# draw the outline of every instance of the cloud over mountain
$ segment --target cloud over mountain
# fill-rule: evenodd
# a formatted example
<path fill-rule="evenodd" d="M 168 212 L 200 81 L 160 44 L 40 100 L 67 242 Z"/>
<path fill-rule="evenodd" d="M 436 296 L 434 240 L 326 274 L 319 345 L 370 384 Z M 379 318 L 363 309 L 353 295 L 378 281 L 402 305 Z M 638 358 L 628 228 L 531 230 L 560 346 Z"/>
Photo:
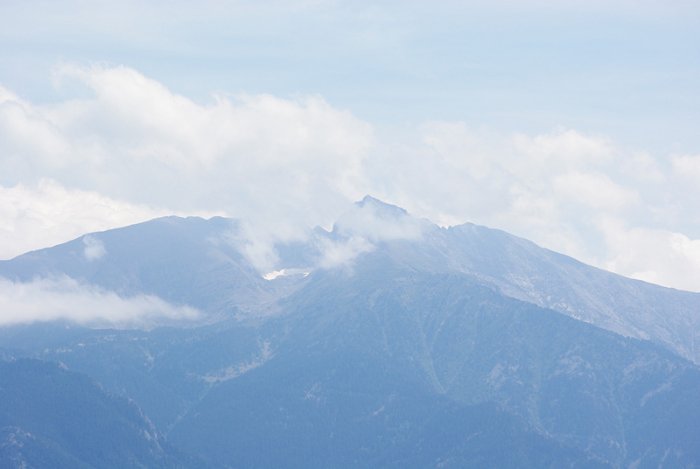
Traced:
<path fill-rule="evenodd" d="M 169 321 L 191 320 L 197 318 L 200 314 L 196 309 L 186 306 L 175 306 L 155 296 L 142 294 L 126 297 L 98 287 L 83 284 L 67 276 L 52 278 L 41 278 L 28 282 L 17 282 L 0 278 L 0 326 L 4 326 L 53 321 L 68 321 L 88 326 L 131 327 L 149 327 Z"/>
<path fill-rule="evenodd" d="M 59 98 L 52 103 L 30 102 L 3 87 L 0 91 L 0 214 L 6 222 L 0 231 L 3 258 L 99 229 L 140 221 L 166 213 L 221 214 L 243 219 L 241 248 L 261 266 L 271 267 L 276 257 L 271 245 L 280 240 L 304 239 L 315 224 L 327 227 L 356 200 L 369 193 L 407 208 L 412 214 L 448 224 L 470 221 L 506 229 L 547 246 L 620 273 L 686 289 L 700 289 L 700 262 L 692 249 L 682 248 L 676 240 L 686 238 L 688 247 L 696 245 L 700 221 L 687 194 L 697 186 L 696 156 L 672 156 L 670 160 L 616 144 L 608 138 L 563 127 L 537 134 L 496 132 L 472 127 L 461 121 L 432 121 L 399 130 L 373 125 L 315 95 L 286 98 L 263 94 L 236 95 L 216 94 L 203 103 L 178 94 L 134 69 L 122 66 L 62 64 L 56 68 L 54 80 Z M 618 240 L 625 238 L 632 253 L 654 246 L 654 256 L 629 256 L 620 252 Z M 360 220 L 366 231 L 383 227 Z M 360 242 L 346 247 L 351 251 L 364 250 Z M 366 241 L 375 235 L 364 233 Z"/>

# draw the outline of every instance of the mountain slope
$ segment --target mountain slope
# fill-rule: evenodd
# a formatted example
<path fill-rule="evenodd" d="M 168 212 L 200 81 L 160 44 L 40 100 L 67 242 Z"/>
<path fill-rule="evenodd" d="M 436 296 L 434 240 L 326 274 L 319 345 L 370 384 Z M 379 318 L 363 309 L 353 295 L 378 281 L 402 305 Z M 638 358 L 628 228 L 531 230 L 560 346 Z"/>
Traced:
<path fill-rule="evenodd" d="M 134 405 L 106 394 L 86 377 L 60 369 L 57 365 L 40 361 L 24 359 L 10 362 L 0 362 L 0 454 L 0 466 L 22 468 L 36 467 L 71 468 L 112 467 L 116 468 L 137 467 L 196 467 L 196 463 L 169 447 L 162 437 Z"/>
<path fill-rule="evenodd" d="M 619 336 L 550 311 L 505 297 L 463 275 L 417 274 L 407 271 L 376 270 L 376 264 L 359 260 L 352 274 L 335 272 L 319 275 L 284 303 L 290 314 L 267 322 L 273 355 L 267 362 L 236 377 L 216 384 L 174 427 L 169 438 L 187 450 L 220 463 L 233 460 L 257 467 L 275 467 L 283 461 L 313 461 L 310 466 L 405 466 L 410 461 L 419 466 L 447 465 L 457 467 L 486 465 L 493 467 L 625 467 L 638 461 L 644 468 L 664 464 L 689 467 L 700 462 L 700 447 L 692 436 L 700 432 L 700 405 L 694 396 L 700 392 L 700 371 L 694 365 L 652 344 Z M 275 453 L 263 452 L 263 444 L 275 447 Z"/>
<path fill-rule="evenodd" d="M 700 294 L 671 289 L 624 277 L 586 265 L 566 256 L 541 248 L 530 242 L 497 230 L 467 224 L 447 230 L 446 236 L 450 243 L 449 255 L 460 269 L 477 277 L 486 284 L 495 286 L 506 295 L 556 310 L 562 313 L 623 335 L 654 341 L 695 362 L 700 362 L 700 350 L 695 344 L 700 342 Z"/>
<path fill-rule="evenodd" d="M 689 414 L 675 416 L 688 423 L 690 414 L 700 417 L 700 407 L 688 396 L 689 386 L 700 391 L 700 376 L 695 366 L 646 343 L 621 337 L 546 310 L 507 298 L 460 275 L 418 274 L 398 268 L 389 275 L 386 262 L 380 270 L 369 256 L 356 265 L 352 276 L 341 274 L 329 275 L 293 297 L 289 306 L 303 316 L 297 330 L 307 339 L 293 337 L 291 344 L 309 343 L 330 353 L 346 350 L 353 354 L 372 355 L 368 360 L 384 362 L 387 369 L 402 369 L 422 377 L 424 387 L 463 403 L 494 401 L 520 415 L 547 435 L 568 435 L 560 441 L 587 448 L 612 463 L 625 456 L 628 433 L 636 428 L 631 422 L 651 413 L 662 419 L 672 412 L 655 400 L 667 398 Z M 684 447 L 683 453 L 697 451 L 691 460 L 698 457 L 698 445 Z M 641 447 L 653 447 L 655 440 L 647 440 Z M 616 442 L 617 448 L 608 448 L 609 442 Z"/>
<path fill-rule="evenodd" d="M 220 318 L 251 311 L 263 312 L 276 296 L 276 289 L 263 279 L 235 247 L 238 225 L 234 220 L 217 217 L 206 220 L 196 217 L 165 217 L 135 225 L 87 235 L 54 247 L 31 252 L 7 261 L 0 261 L 0 276 L 17 281 L 30 281 L 38 277 L 47 277 L 64 275 L 85 283 L 98 286 L 122 295 L 151 294 L 175 304 L 187 304 Z"/>
<path fill-rule="evenodd" d="M 389 262 L 420 272 L 463 273 L 471 276 L 478 283 L 495 288 L 506 295 L 550 309 L 622 335 L 653 341 L 696 363 L 700 363 L 700 320 L 700 293 L 680 291 L 626 278 L 582 263 L 574 259 L 540 247 L 531 242 L 504 232 L 467 223 L 463 225 L 447 228 L 441 228 L 427 221 L 413 218 L 401 209 L 371 198 L 365 198 L 357 207 L 374 215 L 369 220 L 380 221 L 385 227 L 388 219 L 395 227 L 419 229 L 420 236 L 376 240 L 374 252 L 362 255 L 374 256 L 378 262 Z M 337 241 L 367 234 L 366 226 L 340 223 L 328 237 Z M 367 216 L 362 221 L 367 224 Z"/>

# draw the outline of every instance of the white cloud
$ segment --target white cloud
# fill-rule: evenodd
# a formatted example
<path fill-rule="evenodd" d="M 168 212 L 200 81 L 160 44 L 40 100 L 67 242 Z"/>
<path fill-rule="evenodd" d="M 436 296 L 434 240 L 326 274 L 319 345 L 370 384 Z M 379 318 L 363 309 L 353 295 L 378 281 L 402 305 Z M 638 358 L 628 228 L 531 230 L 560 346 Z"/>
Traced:
<path fill-rule="evenodd" d="M 554 177 L 553 184 L 555 192 L 561 196 L 582 205 L 591 207 L 598 211 L 617 210 L 621 209 L 637 200 L 637 196 L 635 192 L 626 189 L 615 183 L 607 175 L 596 173 L 568 172 Z"/>
<path fill-rule="evenodd" d="M 384 132 L 315 96 L 284 98 L 267 95 L 213 96 L 209 102 L 196 102 L 127 67 L 61 65 L 56 70 L 55 81 L 66 97 L 49 104 L 31 103 L 0 87 L 0 258 L 88 233 L 169 213 L 223 213 L 246 221 L 234 241 L 262 273 L 279 269 L 274 241 L 304 239 L 312 225 L 329 226 L 350 203 L 368 193 L 401 205 L 415 214 L 444 224 L 471 221 L 501 228 L 600 266 L 608 266 L 621 273 L 652 272 L 664 283 L 700 290 L 672 273 L 679 264 L 667 255 L 643 256 L 633 264 L 614 252 L 618 245 L 600 220 L 613 220 L 629 229 L 685 235 L 690 247 L 700 231 L 700 216 L 690 193 L 697 194 L 700 166 L 697 155 L 675 156 L 668 159 L 621 147 L 607 138 L 562 127 L 540 134 L 507 134 L 472 128 L 463 122 L 428 122 L 397 133 Z M 342 244 L 330 247 L 324 265 L 335 265 L 364 252 L 381 240 L 420 235 L 420 227 L 352 211 L 337 224 L 341 230 L 349 227 Z M 690 248 L 673 250 L 690 268 L 699 263 Z M 99 258 L 98 249 L 87 255 Z M 75 95 L 75 85 L 84 88 Z"/>
<path fill-rule="evenodd" d="M 87 261 L 94 261 L 102 258 L 106 254 L 106 250 L 103 243 L 99 239 L 94 236 L 90 235 L 85 235 L 82 239 L 84 245 L 84 249 L 83 253 Z"/>
<path fill-rule="evenodd" d="M 603 267 L 627 276 L 666 286 L 695 291 L 700 290 L 700 239 L 692 239 L 684 234 L 661 229 L 631 228 L 616 220 L 607 219 L 601 222 L 601 228 L 605 233 L 610 257 Z"/>
<path fill-rule="evenodd" d="M 359 236 L 354 236 L 341 240 L 322 240 L 320 246 L 322 256 L 317 266 L 323 269 L 331 269 L 339 267 L 351 267 L 353 261 L 360 255 L 367 252 L 370 252 L 375 249 L 374 245 L 364 238 Z"/>
<path fill-rule="evenodd" d="M 697 184 L 700 180 L 700 155 L 682 155 L 678 156 L 674 156 L 671 160 L 673 172 L 679 177 L 685 179 L 690 180 Z"/>
<path fill-rule="evenodd" d="M 614 149 L 606 139 L 584 135 L 574 130 L 562 128 L 554 132 L 546 134 L 531 136 L 523 134 L 516 134 L 513 138 L 514 148 L 525 157 L 520 159 L 523 163 L 537 167 L 543 165 L 557 170 L 602 163 L 610 160 L 614 154 Z"/>
<path fill-rule="evenodd" d="M 359 237 L 374 243 L 385 241 L 403 239 L 417 239 L 421 238 L 426 227 L 424 221 L 410 216 L 399 207 L 387 205 L 370 197 L 366 198 L 358 204 L 354 204 L 351 208 L 341 215 L 335 224 L 335 231 L 343 237 Z"/>
<path fill-rule="evenodd" d="M 93 286 L 82 284 L 68 277 L 37 279 L 31 282 L 22 283 L 0 278 L 0 326 L 8 326 L 62 320 L 74 322 L 82 325 L 98 327 L 150 327 L 164 322 L 196 319 L 200 314 L 196 309 L 186 306 L 174 306 L 157 297 L 149 295 L 140 295 L 129 297 L 122 297 L 113 292 Z"/>
<path fill-rule="evenodd" d="M 321 257 L 316 267 L 327 269 L 339 267 L 351 267 L 355 259 L 361 254 L 373 251 L 380 242 L 396 240 L 417 240 L 423 237 L 425 231 L 429 225 L 428 221 L 415 218 L 411 216 L 399 207 L 389 205 L 370 197 L 366 197 L 361 201 L 351 206 L 346 212 L 342 214 L 334 225 L 333 238 L 317 238 Z"/>
<path fill-rule="evenodd" d="M 53 181 L 42 178 L 37 184 L 24 185 L 20 183 L 10 187 L 0 186 L 0 259 L 10 258 L 30 250 L 46 247 L 76 238 L 86 233 L 135 223 L 173 213 L 169 211 L 159 210 L 140 205 L 127 203 L 109 198 L 92 191 L 68 189 Z"/>
<path fill-rule="evenodd" d="M 333 108 L 319 96 L 284 99 L 268 95 L 214 96 L 211 103 L 201 104 L 172 92 L 159 83 L 125 67 L 62 65 L 56 69 L 57 84 L 85 86 L 88 95 L 45 105 L 24 102 L 10 93 L 3 93 L 4 100 L 0 108 L 0 185 L 35 184 L 39 178 L 53 179 L 63 186 L 97 192 L 109 198 L 137 205 L 165 207 L 182 212 L 203 211 L 223 212 L 247 220 L 256 231 L 270 237 L 298 236 L 293 224 L 310 225 L 320 220 L 329 223 L 349 199 L 363 195 L 356 189 L 360 185 L 362 163 L 373 143 L 372 127 L 345 111 Z"/>

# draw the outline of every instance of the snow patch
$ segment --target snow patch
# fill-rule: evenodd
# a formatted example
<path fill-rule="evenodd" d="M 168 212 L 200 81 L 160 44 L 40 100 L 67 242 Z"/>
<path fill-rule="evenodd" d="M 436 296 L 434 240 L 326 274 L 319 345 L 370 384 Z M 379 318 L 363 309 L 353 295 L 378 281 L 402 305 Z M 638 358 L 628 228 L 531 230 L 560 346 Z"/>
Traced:
<path fill-rule="evenodd" d="M 302 275 L 305 279 L 310 273 L 310 271 L 302 269 L 291 268 L 293 269 L 282 269 L 269 272 L 263 275 L 264 279 L 269 281 L 274 280 L 280 277 L 283 277 L 297 275 Z"/>

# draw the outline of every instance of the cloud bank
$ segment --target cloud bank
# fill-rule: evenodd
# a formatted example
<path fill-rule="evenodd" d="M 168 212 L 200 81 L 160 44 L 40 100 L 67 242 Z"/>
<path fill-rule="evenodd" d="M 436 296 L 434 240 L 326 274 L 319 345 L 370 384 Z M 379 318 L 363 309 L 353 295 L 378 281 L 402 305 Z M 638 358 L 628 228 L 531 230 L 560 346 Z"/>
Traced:
<path fill-rule="evenodd" d="M 63 241 L 87 232 L 143 220 L 168 213 L 219 213 L 245 220 L 239 241 L 243 252 L 265 272 L 285 267 L 275 265 L 274 241 L 304 239 L 313 225 L 329 227 L 352 203 L 368 193 L 406 208 L 413 214 L 446 225 L 470 221 L 501 228 L 593 264 L 626 275 L 685 289 L 700 290 L 700 216 L 693 201 L 700 197 L 700 155 L 659 155 L 621 146 L 607 137 L 568 128 L 556 128 L 538 134 L 492 132 L 457 121 L 433 121 L 398 129 L 373 125 L 317 96 L 217 95 L 202 103 L 173 92 L 160 83 L 128 67 L 96 65 L 84 67 L 66 64 L 57 67 L 54 78 L 60 98 L 50 103 L 28 102 L 5 88 L 0 88 L 0 255 L 7 258 L 25 250 Z M 328 246 L 328 266 L 365 251 L 393 229 L 357 214 L 340 221 L 340 227 L 354 216 L 354 236 L 347 236 L 345 245 Z M 98 246 L 86 246 L 85 255 L 96 259 L 102 254 Z M 399 227 L 398 234 L 412 233 L 413 227 Z"/>
<path fill-rule="evenodd" d="M 82 284 L 68 277 L 45 278 L 23 283 L 0 278 L 0 326 L 8 326 L 53 321 L 69 321 L 88 326 L 101 327 L 150 327 L 167 322 L 197 319 L 201 315 L 196 309 L 186 306 L 174 306 L 157 297 L 150 295 L 140 295 L 129 297 L 122 297 L 113 292 L 93 286 Z"/>
<path fill-rule="evenodd" d="M 53 180 L 41 178 L 35 183 L 27 183 L 17 182 L 10 186 L 0 185 L 0 259 L 7 259 L 28 251 L 45 247 L 76 238 L 88 232 L 100 231 L 115 227 L 137 223 L 161 216 L 172 214 L 172 210 L 155 209 L 142 204 L 125 202 L 107 197 L 95 191 L 69 189 Z"/>
<path fill-rule="evenodd" d="M 56 69 L 55 78 L 58 87 L 82 87 L 89 97 L 68 99 L 52 105 L 37 105 L 24 101 L 6 90 L 0 93 L 0 132 L 3 136 L 0 184 L 32 183 L 41 177 L 55 180 L 67 187 L 97 192 L 111 198 L 143 205 L 189 210 L 224 211 L 237 215 L 253 224 L 268 224 L 274 218 L 294 218 L 309 222 L 320 215 L 329 216 L 338 200 L 355 196 L 362 161 L 372 143 L 371 126 L 345 111 L 335 109 L 318 96 L 283 99 L 268 95 L 214 96 L 211 103 L 201 104 L 171 92 L 159 83 L 125 67 L 79 67 L 64 65 Z"/>

